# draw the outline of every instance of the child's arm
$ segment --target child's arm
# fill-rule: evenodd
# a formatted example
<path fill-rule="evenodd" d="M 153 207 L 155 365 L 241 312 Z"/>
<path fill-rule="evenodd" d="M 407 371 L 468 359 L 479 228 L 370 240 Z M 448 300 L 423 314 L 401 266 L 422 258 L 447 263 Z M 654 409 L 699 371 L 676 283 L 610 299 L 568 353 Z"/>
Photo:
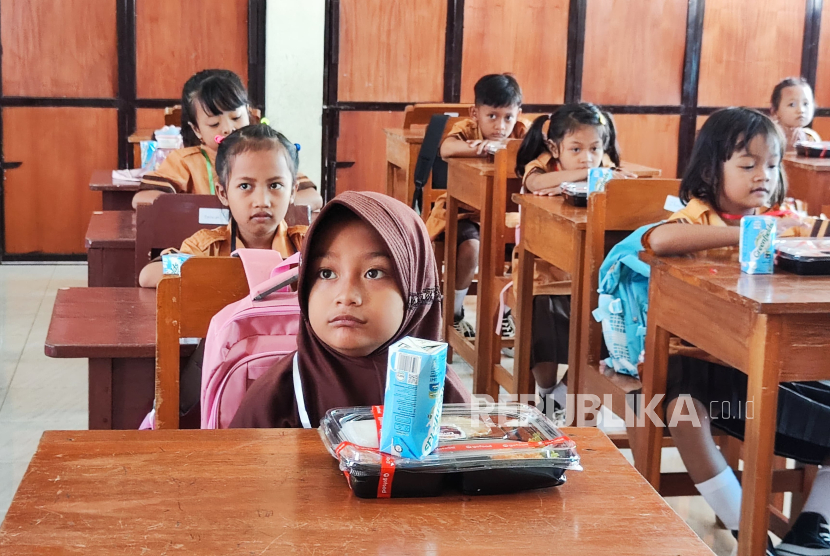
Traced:
<path fill-rule="evenodd" d="M 163 277 L 163 267 L 161 261 L 155 261 L 147 264 L 141 271 L 139 277 L 139 283 L 140 287 L 149 288 L 156 288 Z"/>
<path fill-rule="evenodd" d="M 568 170 L 543 173 L 539 172 L 534 172 L 527 176 L 524 185 L 531 192 L 537 195 L 542 195 L 555 196 L 561 194 L 561 184 L 567 182 L 576 182 L 588 180 L 588 169 L 583 170 Z M 620 179 L 636 177 L 634 174 L 620 170 L 613 170 L 613 179 Z"/>
<path fill-rule="evenodd" d="M 165 194 L 165 192 L 157 190 L 139 190 L 133 197 L 132 202 L 132 206 L 134 210 L 141 204 L 152 204 L 155 199 L 161 195 Z"/>
<path fill-rule="evenodd" d="M 651 231 L 648 237 L 648 243 L 652 251 L 659 256 L 666 256 L 681 255 L 706 250 L 739 245 L 740 235 L 740 227 L 734 226 L 711 226 L 676 223 L 657 226 Z"/>
<path fill-rule="evenodd" d="M 485 155 L 486 153 L 483 154 L 478 152 L 478 145 L 472 147 L 472 142 L 467 142 L 457 137 L 449 136 L 442 142 L 439 153 L 442 158 L 465 157 L 480 157 Z"/>

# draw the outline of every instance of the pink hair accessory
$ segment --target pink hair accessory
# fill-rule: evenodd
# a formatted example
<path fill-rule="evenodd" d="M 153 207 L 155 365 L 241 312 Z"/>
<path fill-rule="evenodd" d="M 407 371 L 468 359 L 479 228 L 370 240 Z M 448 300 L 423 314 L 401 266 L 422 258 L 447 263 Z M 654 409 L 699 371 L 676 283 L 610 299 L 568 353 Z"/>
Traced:
<path fill-rule="evenodd" d="M 221 135 L 216 135 L 214 138 L 215 143 L 218 144 L 219 144 L 224 140 L 225 136 Z"/>

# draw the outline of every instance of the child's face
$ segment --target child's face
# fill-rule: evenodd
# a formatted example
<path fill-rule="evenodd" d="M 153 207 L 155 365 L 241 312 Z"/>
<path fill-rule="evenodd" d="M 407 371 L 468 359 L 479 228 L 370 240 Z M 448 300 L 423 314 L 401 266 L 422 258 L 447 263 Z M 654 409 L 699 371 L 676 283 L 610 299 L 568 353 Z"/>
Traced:
<path fill-rule="evenodd" d="M 279 147 L 265 150 L 241 152 L 232 159 L 227 186 L 217 187 L 217 194 L 223 204 L 228 207 L 239 228 L 240 235 L 249 247 L 252 242 L 264 243 L 272 241 L 277 228 L 284 218 L 289 206 L 293 199 L 295 187 L 289 165 L 285 155 Z"/>
<path fill-rule="evenodd" d="M 249 125 L 249 115 L 247 105 L 243 105 L 231 111 L 225 111 L 218 115 L 212 115 L 206 112 L 204 108 L 200 102 L 196 101 L 195 103 L 196 122 L 190 124 L 195 134 L 202 142 L 207 149 L 215 153 L 219 147 L 214 138 L 218 135 L 225 137 L 236 130 Z"/>
<path fill-rule="evenodd" d="M 804 127 L 812 121 L 815 109 L 813 97 L 811 89 L 805 85 L 797 85 L 782 89 L 781 94 L 781 100 L 778 109 L 774 111 L 774 114 L 782 125 L 789 128 Z"/>
<path fill-rule="evenodd" d="M 597 127 L 585 125 L 566 135 L 559 145 L 547 139 L 546 142 L 554 158 L 559 161 L 560 169 L 566 171 L 596 168 L 600 166 L 604 155 L 604 151 L 602 138 Z"/>
<path fill-rule="evenodd" d="M 484 139 L 486 140 L 501 141 L 507 139 L 512 132 L 521 111 L 519 106 L 504 107 L 498 108 L 486 105 L 474 106 L 471 110 L 471 116 L 475 119 Z"/>
<path fill-rule="evenodd" d="M 769 199 L 779 186 L 779 167 L 780 163 L 779 146 L 775 138 L 758 135 L 743 150 L 734 152 L 731 158 L 723 163 L 723 181 L 718 202 L 722 212 L 734 214 L 752 214 L 755 209 L 765 206 Z"/>
<path fill-rule="evenodd" d="M 358 218 L 350 218 L 340 225 L 330 228 L 331 232 L 322 240 L 312 259 L 310 269 L 314 276 L 309 296 L 309 322 L 314 332 L 323 342 L 343 355 L 357 357 L 369 355 L 393 338 L 402 324 L 404 315 L 404 301 L 395 279 L 393 262 L 377 232 Z"/>

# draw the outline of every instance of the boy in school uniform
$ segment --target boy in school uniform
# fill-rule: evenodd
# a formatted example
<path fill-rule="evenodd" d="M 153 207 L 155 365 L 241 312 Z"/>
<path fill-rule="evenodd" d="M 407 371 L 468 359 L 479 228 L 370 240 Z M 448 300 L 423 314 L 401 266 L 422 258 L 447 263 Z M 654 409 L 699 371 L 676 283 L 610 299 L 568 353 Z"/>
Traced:
<path fill-rule="evenodd" d="M 504 147 L 506 140 L 522 138 L 531 124 L 521 118 L 522 92 L 516 79 L 511 74 L 491 74 L 483 77 L 474 85 L 475 105 L 471 110 L 471 117 L 458 122 L 452 128 L 440 146 L 440 153 L 443 159 L 455 157 L 485 157 Z M 475 328 L 464 319 L 463 302 L 474 277 L 478 263 L 480 243 L 478 213 L 465 212 L 459 215 L 457 249 L 454 318 L 454 327 L 464 338 L 475 338 Z M 438 198 L 426 224 L 432 241 L 443 239 L 446 222 L 446 194 Z M 502 322 L 502 336 L 509 338 L 516 332 L 509 313 Z"/>

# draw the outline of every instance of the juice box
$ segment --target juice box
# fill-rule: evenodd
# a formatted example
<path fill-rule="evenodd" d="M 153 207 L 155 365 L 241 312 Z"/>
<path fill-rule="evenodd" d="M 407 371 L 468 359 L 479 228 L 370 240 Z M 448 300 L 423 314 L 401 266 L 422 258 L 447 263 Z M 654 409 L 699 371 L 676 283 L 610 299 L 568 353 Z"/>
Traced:
<path fill-rule="evenodd" d="M 163 275 L 180 275 L 181 265 L 193 255 L 182 253 L 173 253 L 162 255 Z"/>
<path fill-rule="evenodd" d="M 401 457 L 419 459 L 430 454 L 437 445 L 440 427 L 446 369 L 447 343 L 407 337 L 390 346 L 380 443 L 380 451 Z"/>
<path fill-rule="evenodd" d="M 611 180 L 613 176 L 613 170 L 609 168 L 591 168 L 588 173 L 588 195 L 596 191 L 604 191 L 606 183 Z"/>
<path fill-rule="evenodd" d="M 776 218 L 765 216 L 746 216 L 741 219 L 740 228 L 739 260 L 741 267 L 741 271 L 747 274 L 772 274 L 774 265 L 774 244 L 776 233 Z"/>

